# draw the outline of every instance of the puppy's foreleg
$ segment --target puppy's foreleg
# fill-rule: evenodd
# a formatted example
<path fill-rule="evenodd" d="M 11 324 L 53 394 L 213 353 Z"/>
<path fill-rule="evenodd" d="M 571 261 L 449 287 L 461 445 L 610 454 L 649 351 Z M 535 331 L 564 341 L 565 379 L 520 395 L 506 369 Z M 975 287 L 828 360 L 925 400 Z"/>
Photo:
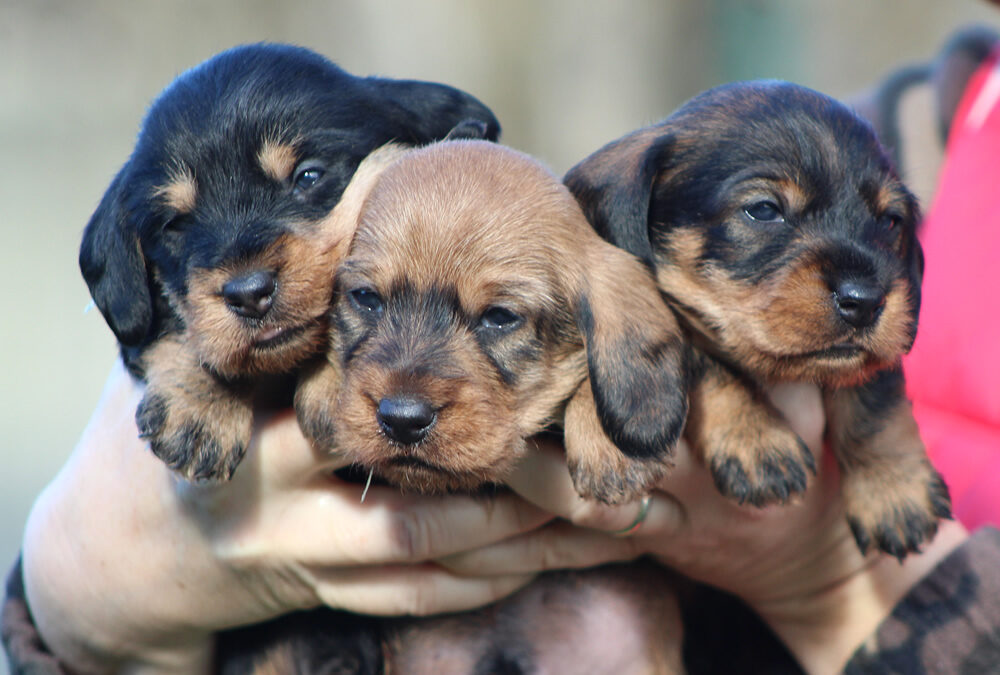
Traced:
<path fill-rule="evenodd" d="M 242 459 L 249 444 L 252 431 L 252 391 L 248 384 L 223 381 L 201 365 L 187 346 L 182 335 L 169 335 L 157 341 L 142 355 L 147 384 L 145 394 L 135 414 L 140 436 L 148 441 L 153 452 L 169 466 L 189 480 L 229 480 Z"/>
<path fill-rule="evenodd" d="M 902 373 L 899 369 L 880 372 L 874 379 L 858 387 L 837 389 L 827 393 L 828 424 L 832 447 L 842 470 L 842 487 L 848 519 L 859 547 L 864 553 L 871 545 L 902 560 L 934 536 L 940 519 L 951 517 L 950 497 L 944 481 L 928 460 L 909 402 L 906 398 Z"/>
<path fill-rule="evenodd" d="M 742 379 L 723 365 L 702 354 L 697 354 L 686 435 L 696 452 L 701 452 L 719 490 L 728 497 L 757 506 L 787 501 L 791 496 L 806 490 L 809 473 L 815 473 L 815 460 L 810 450 L 753 383 Z"/>

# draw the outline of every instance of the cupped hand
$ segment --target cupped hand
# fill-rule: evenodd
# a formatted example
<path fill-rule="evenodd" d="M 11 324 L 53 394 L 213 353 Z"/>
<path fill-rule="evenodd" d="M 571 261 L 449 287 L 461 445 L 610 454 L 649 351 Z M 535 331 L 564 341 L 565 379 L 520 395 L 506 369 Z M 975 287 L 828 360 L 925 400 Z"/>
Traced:
<path fill-rule="evenodd" d="M 577 498 L 558 446 L 541 444 L 519 467 L 509 484 L 528 500 L 564 518 L 539 529 L 475 551 L 454 555 L 440 561 L 458 573 L 483 575 L 591 565 L 650 554 L 690 578 L 733 593 L 743 599 L 766 620 L 809 672 L 836 672 L 906 592 L 966 536 L 959 524 L 944 522 L 937 537 L 921 555 L 910 556 L 902 566 L 893 558 L 860 554 L 847 524 L 839 491 L 839 473 L 832 455 L 823 448 L 825 421 L 820 391 L 812 385 L 790 384 L 774 388 L 769 397 L 816 456 L 818 469 L 805 492 L 784 503 L 761 508 L 737 503 L 720 495 L 708 470 L 685 442 L 678 444 L 672 469 L 654 492 L 642 524 L 627 537 L 619 537 L 601 520 L 629 508 L 635 518 L 639 504 L 611 509 Z"/>
<path fill-rule="evenodd" d="M 531 571 L 479 576 L 457 574 L 429 560 L 494 543 L 541 526 L 552 516 L 510 493 L 490 498 L 404 496 L 390 488 L 372 486 L 361 503 L 362 486 L 340 481 L 332 472 L 349 462 L 345 457 L 318 454 L 304 441 L 290 409 L 259 417 L 253 443 L 231 483 L 192 485 L 172 474 L 138 438 L 133 415 L 143 392 L 119 364 L 113 370 L 99 405 L 67 464 L 37 500 L 27 525 L 23 551 L 26 592 L 36 622 L 50 650 L 82 671 L 197 672 L 209 667 L 213 631 L 264 620 L 290 611 L 322 605 L 373 614 L 424 614 L 473 608 L 514 591 L 532 579 Z"/>

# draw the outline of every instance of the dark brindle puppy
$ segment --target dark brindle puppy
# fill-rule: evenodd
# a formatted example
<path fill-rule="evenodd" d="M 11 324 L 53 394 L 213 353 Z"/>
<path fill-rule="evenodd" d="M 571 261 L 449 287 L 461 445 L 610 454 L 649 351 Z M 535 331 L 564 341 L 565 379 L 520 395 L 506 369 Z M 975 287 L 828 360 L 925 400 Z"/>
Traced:
<path fill-rule="evenodd" d="M 813 381 L 824 387 L 831 443 L 843 473 L 843 495 L 851 526 L 862 551 L 872 545 L 901 558 L 927 540 L 950 510 L 947 488 L 928 462 L 905 396 L 900 359 L 914 341 L 919 306 L 922 256 L 914 231 L 919 217 L 916 201 L 899 180 L 870 127 L 836 100 L 788 83 L 760 82 L 725 85 L 696 97 L 663 122 L 615 141 L 574 167 L 565 178 L 597 230 L 609 240 L 640 257 L 656 274 L 662 292 L 684 322 L 697 351 L 687 435 L 702 451 L 720 489 L 729 496 L 758 505 L 783 500 L 805 488 L 814 459 L 764 401 L 759 384 L 792 380 Z"/>
<path fill-rule="evenodd" d="M 499 125 L 489 110 L 464 92 L 432 83 L 353 77 L 314 52 L 291 46 L 259 44 L 230 49 L 180 76 L 151 106 L 131 157 L 113 181 L 86 229 L 80 253 L 80 266 L 96 303 L 118 339 L 125 362 L 133 374 L 149 384 L 137 414 L 138 426 L 156 454 L 174 469 L 191 479 L 228 479 L 238 464 L 250 439 L 252 386 L 261 376 L 288 373 L 325 345 L 327 311 L 332 298 L 332 274 L 353 233 L 336 227 L 329 217 L 360 161 L 373 150 L 391 140 L 417 145 L 443 138 L 462 121 L 479 130 L 479 136 L 496 139 Z"/>
<path fill-rule="evenodd" d="M 501 482 L 528 446 L 525 439 L 560 419 L 566 400 L 583 390 L 581 409 L 596 400 L 601 420 L 616 421 L 601 406 L 633 410 L 635 418 L 609 432 L 630 447 L 656 437 L 658 452 L 673 445 L 683 421 L 684 399 L 679 328 L 647 269 L 631 255 L 603 241 L 588 224 L 578 204 L 557 178 L 527 156 L 490 143 L 458 140 L 412 150 L 386 148 L 358 171 L 359 176 L 384 158 L 387 166 L 375 180 L 357 179 L 343 196 L 344 217 L 358 209 L 357 231 L 348 256 L 338 269 L 330 361 L 306 375 L 296 395 L 302 427 L 320 443 L 331 443 L 388 482 L 421 493 L 467 492 Z M 679 619 L 662 569 L 612 568 L 550 578 L 489 610 L 439 619 L 389 624 L 382 641 L 386 672 L 427 673 L 618 671 L 667 673 L 679 666 Z M 354 672 L 372 668 L 372 648 L 355 650 L 368 656 L 345 663 L 343 643 L 329 649 L 315 637 L 343 630 L 337 613 L 320 612 L 278 623 L 252 653 L 242 649 L 227 662 L 227 672 L 329 672 Z M 621 639 L 606 640 L 609 620 L 621 622 Z M 604 475 L 617 460 L 594 463 Z M 530 628 L 547 624 L 550 639 Z"/>

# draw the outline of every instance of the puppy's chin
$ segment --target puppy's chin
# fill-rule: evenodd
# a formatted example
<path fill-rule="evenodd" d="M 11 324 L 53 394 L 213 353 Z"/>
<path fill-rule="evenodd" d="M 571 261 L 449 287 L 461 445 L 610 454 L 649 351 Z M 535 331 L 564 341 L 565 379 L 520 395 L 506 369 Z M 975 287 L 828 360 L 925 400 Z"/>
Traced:
<path fill-rule="evenodd" d="M 265 324 L 259 327 L 242 326 L 235 322 L 225 322 L 231 325 L 209 329 L 196 321 L 189 326 L 187 338 L 204 365 L 221 376 L 233 378 L 290 372 L 310 356 L 325 347 L 328 331 L 325 319 L 321 317 L 304 322 L 280 325 Z"/>
<path fill-rule="evenodd" d="M 372 467 L 377 475 L 406 492 L 433 495 L 456 493 L 476 493 L 486 486 L 501 483 L 512 467 L 508 466 L 499 466 L 483 467 L 478 470 L 458 470 L 445 464 L 441 465 L 427 463 L 417 457 L 397 456 Z"/>
<path fill-rule="evenodd" d="M 759 376 L 772 381 L 807 381 L 830 387 L 854 386 L 869 380 L 877 371 L 898 365 L 899 358 L 885 359 L 856 346 L 835 344 L 827 347 L 800 354 L 770 354 L 757 351 L 745 351 L 736 357 Z"/>
<path fill-rule="evenodd" d="M 353 406 L 341 396 L 334 417 L 337 445 L 360 465 L 405 491 L 427 494 L 441 494 L 455 492 L 475 492 L 486 484 L 502 483 L 526 451 L 527 445 L 515 421 L 496 409 L 491 417 L 479 417 L 479 424 L 472 421 L 466 411 L 444 410 L 425 439 L 411 445 L 397 443 L 382 432 L 371 408 L 364 400 L 355 399 Z"/>

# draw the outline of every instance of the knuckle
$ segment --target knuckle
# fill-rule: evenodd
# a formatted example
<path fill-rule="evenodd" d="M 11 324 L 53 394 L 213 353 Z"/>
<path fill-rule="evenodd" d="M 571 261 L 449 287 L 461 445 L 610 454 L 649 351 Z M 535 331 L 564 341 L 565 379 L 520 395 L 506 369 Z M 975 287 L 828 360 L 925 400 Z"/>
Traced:
<path fill-rule="evenodd" d="M 436 596 L 437 598 L 436 588 L 432 580 L 424 578 L 411 585 L 407 592 L 401 595 L 399 609 L 402 614 L 420 617 L 427 616 L 434 613 Z"/>
<path fill-rule="evenodd" d="M 426 519 L 413 512 L 402 510 L 395 510 L 392 515 L 390 522 L 389 532 L 393 549 L 391 557 L 403 561 L 425 560 L 431 557 L 431 548 L 432 528 Z"/>

